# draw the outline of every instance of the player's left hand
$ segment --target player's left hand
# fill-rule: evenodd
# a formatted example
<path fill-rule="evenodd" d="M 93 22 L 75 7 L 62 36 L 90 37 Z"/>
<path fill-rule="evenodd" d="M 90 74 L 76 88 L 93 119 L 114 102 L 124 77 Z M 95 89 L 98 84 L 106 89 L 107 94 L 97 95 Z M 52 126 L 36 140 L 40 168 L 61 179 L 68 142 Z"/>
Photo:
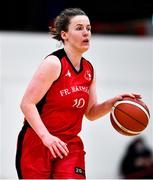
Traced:
<path fill-rule="evenodd" d="M 122 93 L 124 94 L 117 95 L 114 99 L 115 101 L 119 101 L 126 97 L 128 97 L 136 99 L 141 99 L 142 97 L 140 94 L 136 93 Z"/>

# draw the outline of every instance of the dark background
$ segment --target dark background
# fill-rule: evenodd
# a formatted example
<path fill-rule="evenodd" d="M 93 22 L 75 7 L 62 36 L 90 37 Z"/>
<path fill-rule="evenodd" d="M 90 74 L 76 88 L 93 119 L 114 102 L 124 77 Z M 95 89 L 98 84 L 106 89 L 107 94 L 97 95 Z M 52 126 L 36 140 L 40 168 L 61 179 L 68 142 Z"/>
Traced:
<path fill-rule="evenodd" d="M 19 31 L 46 32 L 48 31 L 48 27 L 53 21 L 56 16 L 59 12 L 65 8 L 70 7 L 79 7 L 83 9 L 87 14 L 91 20 L 92 28 L 93 33 L 112 34 L 123 34 L 144 35 L 148 35 L 148 22 L 151 25 L 153 10 L 153 0 L 138 0 L 140 1 L 134 0 L 92 0 L 90 1 L 78 0 L 25 0 L 27 1 L 21 0 L 1 0 L 1 18 L 2 18 L 0 26 L 0 30 L 7 31 Z"/>

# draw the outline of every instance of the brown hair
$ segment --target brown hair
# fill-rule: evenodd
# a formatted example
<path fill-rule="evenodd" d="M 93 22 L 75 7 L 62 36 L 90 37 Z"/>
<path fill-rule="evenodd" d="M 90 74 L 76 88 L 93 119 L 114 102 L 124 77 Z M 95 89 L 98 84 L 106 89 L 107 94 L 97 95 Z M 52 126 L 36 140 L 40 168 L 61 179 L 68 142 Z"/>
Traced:
<path fill-rule="evenodd" d="M 63 39 L 61 37 L 61 32 L 62 30 L 66 32 L 68 31 L 68 27 L 70 23 L 71 18 L 78 15 L 83 15 L 87 16 L 85 12 L 82 9 L 78 8 L 68 8 L 64 10 L 55 18 L 54 25 L 53 27 L 49 27 L 50 31 L 51 34 L 53 38 L 59 41 L 61 40 L 63 43 Z"/>

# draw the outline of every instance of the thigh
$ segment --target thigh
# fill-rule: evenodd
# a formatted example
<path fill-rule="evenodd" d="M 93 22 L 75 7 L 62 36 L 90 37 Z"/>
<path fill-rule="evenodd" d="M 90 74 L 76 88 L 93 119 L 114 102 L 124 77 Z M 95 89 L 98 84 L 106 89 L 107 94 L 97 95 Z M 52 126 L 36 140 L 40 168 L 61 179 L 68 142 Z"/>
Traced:
<path fill-rule="evenodd" d="M 40 139 L 32 129 L 29 128 L 25 131 L 21 131 L 18 138 L 18 144 L 16 158 L 16 166 L 18 175 L 20 179 L 50 179 L 51 175 L 51 165 L 50 161 L 51 157 L 50 158 L 51 154 L 49 151 L 43 144 Z"/>
<path fill-rule="evenodd" d="M 77 148 L 81 146 L 79 145 L 78 147 L 77 144 L 74 145 L 69 148 L 69 152 L 68 156 L 66 156 L 62 159 L 58 159 L 54 162 L 53 169 L 53 178 L 56 179 L 85 179 L 85 153 L 83 149 Z"/>

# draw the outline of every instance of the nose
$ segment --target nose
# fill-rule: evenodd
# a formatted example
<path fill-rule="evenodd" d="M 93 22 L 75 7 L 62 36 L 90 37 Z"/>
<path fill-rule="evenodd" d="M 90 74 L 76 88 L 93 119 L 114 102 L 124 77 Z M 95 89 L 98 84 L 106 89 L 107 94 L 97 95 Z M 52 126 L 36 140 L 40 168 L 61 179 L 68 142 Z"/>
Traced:
<path fill-rule="evenodd" d="M 89 32 L 85 27 L 83 31 L 83 36 L 88 36 Z"/>

